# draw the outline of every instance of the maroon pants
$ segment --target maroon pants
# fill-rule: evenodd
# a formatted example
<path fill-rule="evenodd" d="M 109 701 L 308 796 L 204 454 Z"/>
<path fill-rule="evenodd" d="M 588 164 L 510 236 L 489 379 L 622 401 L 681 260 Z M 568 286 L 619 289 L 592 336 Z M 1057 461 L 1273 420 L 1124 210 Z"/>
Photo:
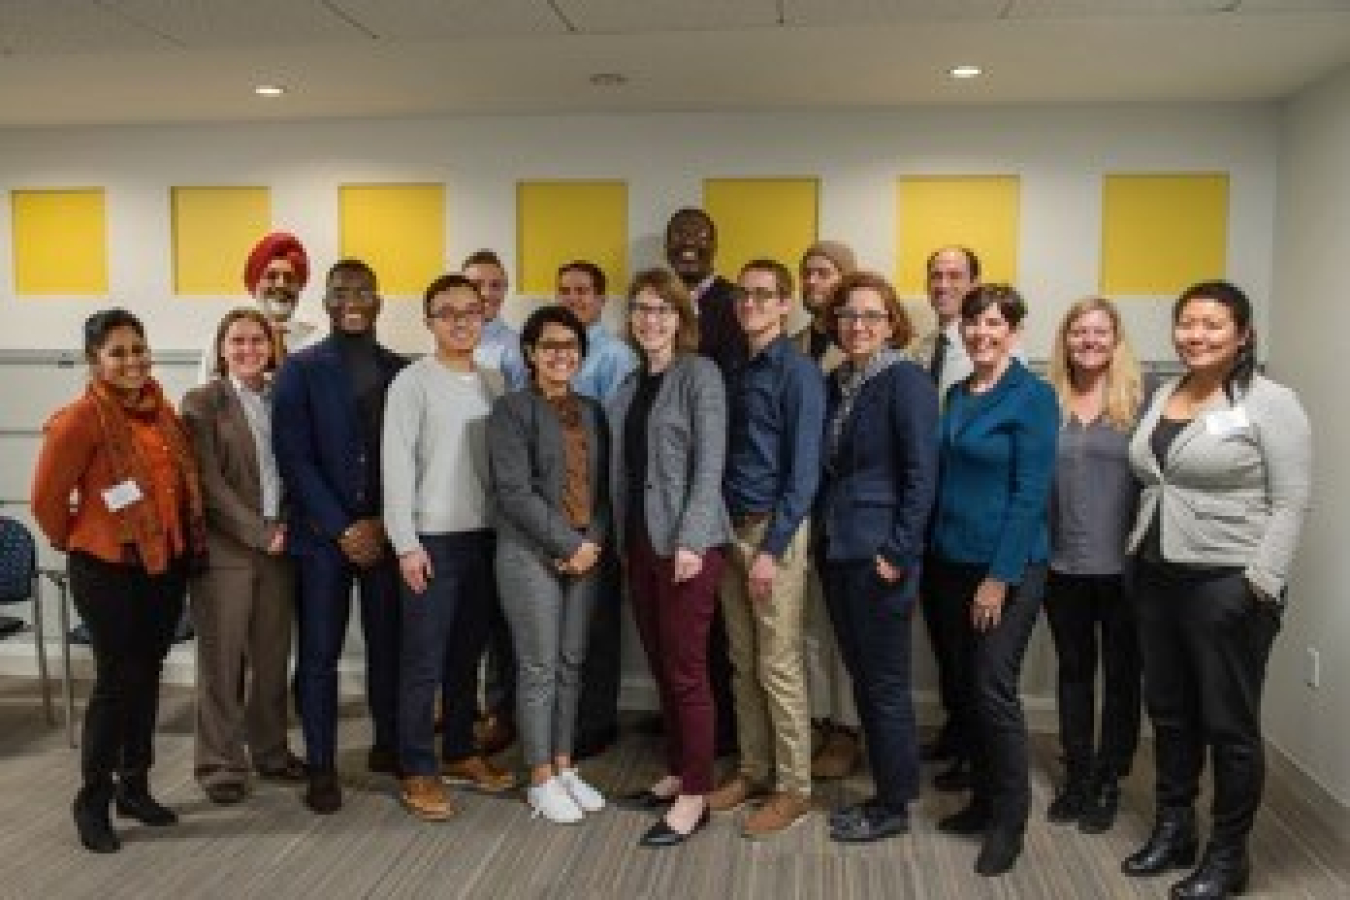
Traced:
<path fill-rule="evenodd" d="M 663 716 L 668 772 L 681 778 L 683 794 L 698 795 L 709 793 L 713 788 L 714 732 L 715 713 L 707 666 L 709 628 L 717 605 L 715 591 L 723 566 L 723 552 L 715 547 L 703 553 L 703 568 L 697 576 L 676 585 L 673 578 L 673 558 L 658 557 L 644 534 L 630 537 L 627 553 L 629 588 L 635 621 L 657 684 Z"/>

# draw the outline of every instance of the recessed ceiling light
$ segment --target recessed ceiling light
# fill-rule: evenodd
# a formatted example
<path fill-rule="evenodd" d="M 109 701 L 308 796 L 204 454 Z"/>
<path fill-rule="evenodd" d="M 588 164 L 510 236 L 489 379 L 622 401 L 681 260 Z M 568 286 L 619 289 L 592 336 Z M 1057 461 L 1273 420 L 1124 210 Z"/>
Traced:
<path fill-rule="evenodd" d="M 259 96 L 271 98 L 279 97 L 285 94 L 286 89 L 279 85 L 262 84 L 255 87 L 254 92 Z"/>
<path fill-rule="evenodd" d="M 591 75 L 589 79 L 590 84 L 597 87 L 619 87 L 628 84 L 628 78 L 624 75 L 620 73 L 610 72 L 604 72 Z"/>
<path fill-rule="evenodd" d="M 979 66 L 966 64 L 954 66 L 949 70 L 949 74 L 952 78 L 959 79 L 969 79 L 976 78 L 982 75 L 983 71 Z"/>

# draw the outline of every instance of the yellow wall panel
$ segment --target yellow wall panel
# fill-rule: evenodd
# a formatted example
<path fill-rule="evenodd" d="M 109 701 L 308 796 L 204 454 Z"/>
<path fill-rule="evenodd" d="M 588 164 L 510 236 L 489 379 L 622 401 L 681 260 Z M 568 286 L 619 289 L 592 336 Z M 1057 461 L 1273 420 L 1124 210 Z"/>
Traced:
<path fill-rule="evenodd" d="M 11 192 L 12 230 L 15 293 L 19 295 L 107 295 L 108 289 L 105 195 L 101 188 L 17 190 Z"/>
<path fill-rule="evenodd" d="M 264 187 L 234 187 L 194 186 L 171 188 L 171 216 L 174 293 L 180 295 L 233 295 L 247 292 L 242 280 L 244 263 L 253 246 L 271 227 L 270 191 Z"/>
<path fill-rule="evenodd" d="M 574 260 L 588 260 L 600 266 L 609 280 L 609 295 L 620 295 L 624 290 L 628 280 L 627 184 L 620 181 L 522 181 L 517 186 L 518 271 L 517 276 L 518 291 L 532 295 L 553 296 L 556 288 L 556 273 L 559 266 Z"/>
<path fill-rule="evenodd" d="M 1106 294 L 1150 294 L 1175 295 L 1191 283 L 1205 279 L 1223 277 L 1226 272 L 1229 181 L 1227 173 L 1198 173 L 1190 174 L 1108 174 L 1103 181 L 1100 291 Z"/>
<path fill-rule="evenodd" d="M 795 273 L 801 254 L 817 239 L 819 182 L 814 178 L 767 178 L 725 179 L 704 180 L 704 206 L 717 228 L 718 250 L 715 262 L 717 271 L 733 280 L 743 264 L 755 258 L 768 258 L 780 261 Z"/>
<path fill-rule="evenodd" d="M 1020 204 L 1020 179 L 1016 176 L 967 175 L 963 176 L 906 176 L 898 179 L 896 196 L 897 288 L 902 297 L 926 297 L 926 260 L 934 250 L 949 244 L 969 247 L 980 258 L 983 281 L 1016 283 L 1018 275 Z"/>
<path fill-rule="evenodd" d="M 446 197 L 444 184 L 376 184 L 372 185 L 344 185 L 339 188 L 340 251 L 342 256 L 359 258 L 370 264 L 377 274 L 380 290 L 383 294 L 420 296 L 430 282 L 445 271 L 446 223 Z"/>

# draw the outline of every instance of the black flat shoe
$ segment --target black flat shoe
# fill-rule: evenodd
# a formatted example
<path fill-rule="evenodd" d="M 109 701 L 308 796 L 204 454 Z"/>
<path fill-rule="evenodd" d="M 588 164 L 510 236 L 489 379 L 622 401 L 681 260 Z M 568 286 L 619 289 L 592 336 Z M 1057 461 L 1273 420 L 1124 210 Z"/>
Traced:
<path fill-rule="evenodd" d="M 112 826 L 109 813 L 112 791 L 110 787 L 86 786 L 78 793 L 73 805 L 73 816 L 81 843 L 87 850 L 97 853 L 114 853 L 121 849 L 121 844 Z"/>
<path fill-rule="evenodd" d="M 203 788 L 204 793 L 211 802 L 218 805 L 232 805 L 240 802 L 246 797 L 246 791 L 243 785 L 235 783 L 227 783 L 223 784 L 210 785 Z"/>
<path fill-rule="evenodd" d="M 620 809 L 649 812 L 653 811 L 664 810 L 674 803 L 675 797 L 663 797 L 654 793 L 650 789 L 621 795 L 613 798 L 612 803 Z"/>
<path fill-rule="evenodd" d="M 674 829 L 662 817 L 646 831 L 638 842 L 640 846 L 659 848 L 676 846 L 685 842 L 694 834 L 706 827 L 710 823 L 710 809 L 705 805 L 704 810 L 690 832 L 682 833 Z"/>
<path fill-rule="evenodd" d="M 134 782 L 129 788 L 124 782 L 117 789 L 114 806 L 118 815 L 136 820 L 147 826 L 158 827 L 172 826 L 178 822 L 178 817 L 174 811 L 156 801 L 148 792 L 148 787 Z"/>
<path fill-rule="evenodd" d="M 910 827 L 907 813 L 903 811 L 894 811 L 877 806 L 867 806 L 859 813 L 836 824 L 832 821 L 830 835 L 831 840 L 842 843 L 868 843 L 908 833 Z"/>
<path fill-rule="evenodd" d="M 1023 845 L 1023 836 L 1020 830 L 1016 831 L 1004 828 L 995 828 L 988 831 L 974 867 L 976 873 L 985 877 L 996 877 L 1004 874 L 1012 869 L 1021 853 Z"/>
<path fill-rule="evenodd" d="M 255 769 L 258 775 L 265 780 L 295 783 L 305 782 L 307 775 L 305 762 L 293 754 L 288 753 L 283 764 L 279 767 L 271 768 L 259 766 Z"/>

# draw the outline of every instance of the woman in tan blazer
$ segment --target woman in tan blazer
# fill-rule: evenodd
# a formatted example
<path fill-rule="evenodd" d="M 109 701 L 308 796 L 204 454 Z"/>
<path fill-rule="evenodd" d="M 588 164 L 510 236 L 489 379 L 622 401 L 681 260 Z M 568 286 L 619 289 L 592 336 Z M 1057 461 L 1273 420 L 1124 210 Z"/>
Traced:
<path fill-rule="evenodd" d="M 186 394 L 181 406 L 203 482 L 210 566 L 191 583 L 191 612 L 197 634 L 198 704 L 196 726 L 195 776 L 212 802 L 228 804 L 244 799 L 249 764 L 263 777 L 292 781 L 304 780 L 304 765 L 287 750 L 287 670 L 296 584 L 291 560 L 284 554 L 285 527 L 281 522 L 281 483 L 271 449 L 270 375 L 277 358 L 274 331 L 262 313 L 250 307 L 228 312 L 218 327 L 214 348 L 216 378 Z"/>

